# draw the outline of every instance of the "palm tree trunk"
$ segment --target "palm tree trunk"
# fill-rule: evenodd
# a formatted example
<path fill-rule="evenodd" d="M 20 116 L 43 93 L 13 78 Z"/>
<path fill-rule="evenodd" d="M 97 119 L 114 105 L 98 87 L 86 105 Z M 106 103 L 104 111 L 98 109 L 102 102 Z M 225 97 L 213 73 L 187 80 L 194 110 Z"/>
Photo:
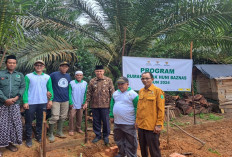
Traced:
<path fill-rule="evenodd" d="M 5 49 L 3 53 L 3 55 L 0 62 L 0 69 L 1 69 L 3 61 L 5 57 L 5 55 L 7 50 Z"/>

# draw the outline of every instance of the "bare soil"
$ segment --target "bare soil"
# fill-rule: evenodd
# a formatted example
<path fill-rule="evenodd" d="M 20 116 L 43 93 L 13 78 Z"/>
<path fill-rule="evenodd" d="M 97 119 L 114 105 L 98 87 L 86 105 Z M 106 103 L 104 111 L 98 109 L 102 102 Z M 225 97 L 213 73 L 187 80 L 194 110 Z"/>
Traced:
<path fill-rule="evenodd" d="M 160 137 L 160 145 L 162 157 L 167 157 L 171 154 L 175 152 L 182 154 L 191 154 L 185 156 L 194 157 L 232 157 L 232 116 L 228 114 L 226 115 L 222 115 L 224 118 L 220 120 L 207 120 L 203 118 L 197 117 L 197 124 L 193 126 L 193 117 L 187 116 L 183 116 L 170 121 L 182 127 L 186 131 L 196 137 L 207 143 L 204 146 L 199 142 L 190 137 L 174 126 L 170 126 L 169 133 L 169 139 L 170 143 L 168 148 L 167 141 L 167 135 L 166 126 Z M 102 140 L 96 144 L 92 144 L 91 141 L 94 137 L 94 133 L 91 131 L 89 131 L 89 143 L 85 144 L 84 141 L 78 145 L 71 147 L 66 147 L 59 149 L 53 150 L 47 153 L 47 157 L 79 157 L 81 152 L 84 157 L 105 157 L 104 150 L 110 147 L 105 146 Z M 33 144 L 32 148 L 27 148 L 24 143 L 17 147 L 20 149 L 16 152 L 11 152 L 4 148 L 0 148 L 4 153 L 4 157 L 39 157 L 39 143 L 33 140 Z M 67 138 L 63 139 L 56 138 L 55 142 L 59 142 L 68 141 L 72 139 L 84 138 L 84 134 L 77 133 L 73 136 L 69 136 L 66 130 Z M 110 135 L 110 146 L 114 146 L 113 135 Z M 138 150 L 138 156 L 140 156 L 140 150 Z"/>

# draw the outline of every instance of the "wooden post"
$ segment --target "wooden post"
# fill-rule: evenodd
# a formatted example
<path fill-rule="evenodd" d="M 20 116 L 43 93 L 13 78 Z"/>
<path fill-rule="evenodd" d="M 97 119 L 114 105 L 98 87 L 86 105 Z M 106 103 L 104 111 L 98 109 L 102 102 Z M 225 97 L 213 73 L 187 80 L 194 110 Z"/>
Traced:
<path fill-rule="evenodd" d="M 169 150 L 169 124 L 170 118 L 169 114 L 170 110 L 169 111 L 170 106 L 167 106 L 167 146 Z"/>
<path fill-rule="evenodd" d="M 87 107 L 85 110 L 85 143 L 89 142 L 88 141 L 88 136 L 87 127 L 88 129 L 87 120 Z"/>
<path fill-rule="evenodd" d="M 196 124 L 196 120 L 195 109 L 194 94 L 194 90 L 193 81 L 193 72 L 192 75 L 191 85 L 192 93 L 192 101 L 194 112 L 194 126 Z M 191 41 L 190 50 L 190 59 L 192 59 L 192 53 L 193 45 L 193 41 Z"/>
<path fill-rule="evenodd" d="M 42 136 L 41 140 L 42 138 L 41 144 L 42 156 L 45 157 L 46 157 L 46 134 L 47 130 L 46 125 L 46 113 L 47 112 L 43 111 L 43 117 L 42 132 Z"/>

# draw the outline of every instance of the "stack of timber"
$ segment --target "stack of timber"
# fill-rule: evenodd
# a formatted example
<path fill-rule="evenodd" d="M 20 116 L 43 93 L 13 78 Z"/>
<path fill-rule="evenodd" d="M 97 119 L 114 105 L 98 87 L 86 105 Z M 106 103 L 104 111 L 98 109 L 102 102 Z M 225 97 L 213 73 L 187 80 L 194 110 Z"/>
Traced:
<path fill-rule="evenodd" d="M 185 97 L 181 99 L 179 96 L 175 96 L 165 95 L 165 100 L 166 100 L 165 104 L 168 106 L 171 106 L 170 111 L 170 118 L 174 118 L 179 116 L 181 114 L 186 115 L 194 112 L 194 105 L 195 103 L 195 112 L 196 114 L 203 113 L 209 113 L 212 111 L 213 103 L 208 102 L 204 97 L 203 95 L 198 94 L 194 96 L 194 99 L 193 98 L 193 97 L 188 95 L 184 96 Z M 174 114 L 174 116 L 171 115 Z M 192 101 L 194 100 L 194 102 Z"/>
<path fill-rule="evenodd" d="M 217 90 L 219 103 L 219 108 L 222 109 L 222 112 L 231 113 L 232 113 L 232 87 L 231 89 L 232 85 L 232 77 L 221 77 L 216 79 L 217 81 L 217 86 L 218 92 Z"/>
<path fill-rule="evenodd" d="M 180 116 L 181 114 L 181 113 L 180 109 L 176 107 L 176 101 L 181 97 L 177 96 L 172 96 L 165 94 L 165 121 L 167 121 L 167 109 L 169 106 L 169 118 L 172 119 Z"/>

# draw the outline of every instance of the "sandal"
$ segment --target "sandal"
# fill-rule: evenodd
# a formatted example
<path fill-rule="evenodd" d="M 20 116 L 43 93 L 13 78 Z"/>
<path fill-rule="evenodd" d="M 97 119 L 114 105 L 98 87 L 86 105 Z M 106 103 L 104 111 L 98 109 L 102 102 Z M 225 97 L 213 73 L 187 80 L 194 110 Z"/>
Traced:
<path fill-rule="evenodd" d="M 69 132 L 69 135 L 72 136 L 74 135 L 74 132 Z"/>
<path fill-rule="evenodd" d="M 3 152 L 0 151 L 0 157 L 3 157 Z"/>
<path fill-rule="evenodd" d="M 81 130 L 80 130 L 76 132 L 79 132 L 77 133 L 83 134 L 85 133 Z"/>
<path fill-rule="evenodd" d="M 9 145 L 6 147 L 5 148 L 13 152 L 19 151 L 18 150 L 18 148 L 12 144 L 10 142 Z"/>

